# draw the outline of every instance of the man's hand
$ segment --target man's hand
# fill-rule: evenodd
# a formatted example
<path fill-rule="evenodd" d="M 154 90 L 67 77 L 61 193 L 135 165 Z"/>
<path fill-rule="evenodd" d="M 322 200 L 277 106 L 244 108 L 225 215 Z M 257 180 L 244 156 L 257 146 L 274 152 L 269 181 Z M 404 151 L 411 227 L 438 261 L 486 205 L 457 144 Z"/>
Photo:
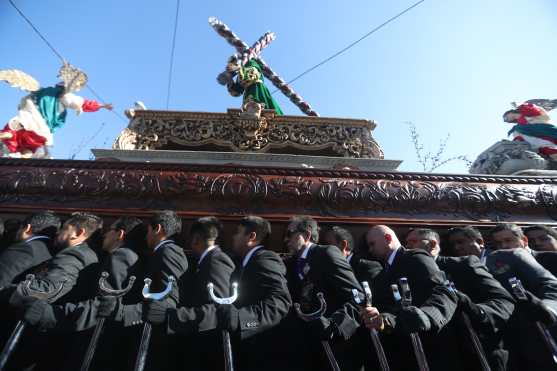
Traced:
<path fill-rule="evenodd" d="M 417 307 L 413 306 L 409 306 L 402 309 L 398 314 L 396 318 L 396 329 L 402 331 L 406 333 L 412 333 L 416 332 L 427 331 L 431 329 L 431 323 L 428 316 L 421 310 Z"/>
<path fill-rule="evenodd" d="M 322 317 L 315 319 L 311 321 L 307 322 L 309 330 L 315 338 L 322 340 L 328 340 L 332 339 L 334 335 L 338 333 L 336 326 L 332 321 L 327 318 L 322 316 Z"/>
<path fill-rule="evenodd" d="M 382 317 L 377 308 L 371 306 L 367 306 L 360 309 L 360 316 L 366 328 L 370 329 L 374 329 L 380 331 L 384 329 L 385 325 Z"/>
<path fill-rule="evenodd" d="M 22 294 L 19 288 L 19 286 L 17 289 L 13 291 L 8 301 L 11 306 L 15 308 L 22 309 L 30 305 L 35 301 L 38 300 L 37 298 L 30 296 Z"/>
<path fill-rule="evenodd" d="M 478 305 L 473 302 L 468 295 L 465 294 L 460 291 L 455 291 L 458 299 L 458 307 L 466 313 L 476 322 L 484 324 L 490 322 L 486 312 Z"/>
<path fill-rule="evenodd" d="M 99 317 L 109 318 L 109 317 L 113 318 L 116 314 L 118 310 L 118 307 L 120 303 L 118 298 L 114 296 L 101 296 L 96 300 L 98 300 L 97 315 Z"/>
<path fill-rule="evenodd" d="M 36 299 L 25 306 L 25 311 L 23 317 L 24 321 L 33 326 L 40 324 L 43 318 L 44 313 L 49 304 L 43 300 Z"/>
<path fill-rule="evenodd" d="M 531 293 L 527 291 L 525 293 L 528 300 L 518 300 L 517 304 L 522 312 L 530 318 L 531 318 L 535 321 L 540 321 L 547 325 L 552 325 L 557 323 L 557 317 L 555 313 L 541 300 Z"/>
<path fill-rule="evenodd" d="M 151 301 L 144 303 L 143 308 L 143 320 L 152 324 L 157 325 L 163 324 L 166 320 L 167 314 L 167 310 L 171 307 L 166 299 L 159 301 Z"/>
<path fill-rule="evenodd" d="M 218 327 L 222 329 L 227 331 L 232 332 L 236 331 L 239 327 L 239 314 L 238 310 L 235 306 L 231 304 L 225 305 L 217 305 L 217 313 Z"/>

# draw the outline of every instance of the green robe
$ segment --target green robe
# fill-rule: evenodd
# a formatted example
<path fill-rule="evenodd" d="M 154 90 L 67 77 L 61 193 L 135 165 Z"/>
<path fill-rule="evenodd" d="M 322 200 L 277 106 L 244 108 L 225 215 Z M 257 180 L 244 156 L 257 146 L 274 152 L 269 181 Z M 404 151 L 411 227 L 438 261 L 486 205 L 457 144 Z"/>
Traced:
<path fill-rule="evenodd" d="M 268 88 L 264 84 L 262 71 L 260 65 L 255 60 L 251 59 L 241 69 L 239 76 L 240 84 L 245 87 L 243 101 L 244 103 L 250 99 L 258 103 L 264 104 L 265 109 L 274 109 L 277 115 L 284 115 L 277 102 L 273 98 Z"/>

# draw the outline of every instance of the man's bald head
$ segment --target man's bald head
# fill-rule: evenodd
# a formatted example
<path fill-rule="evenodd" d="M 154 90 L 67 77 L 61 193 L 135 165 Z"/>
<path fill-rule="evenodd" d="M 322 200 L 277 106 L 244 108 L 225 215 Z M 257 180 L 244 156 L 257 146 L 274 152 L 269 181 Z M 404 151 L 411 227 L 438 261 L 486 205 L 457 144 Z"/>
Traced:
<path fill-rule="evenodd" d="M 401 246 L 395 232 L 387 226 L 383 225 L 376 225 L 369 229 L 366 235 L 366 241 L 369 254 L 374 258 L 386 262 L 391 252 Z"/>

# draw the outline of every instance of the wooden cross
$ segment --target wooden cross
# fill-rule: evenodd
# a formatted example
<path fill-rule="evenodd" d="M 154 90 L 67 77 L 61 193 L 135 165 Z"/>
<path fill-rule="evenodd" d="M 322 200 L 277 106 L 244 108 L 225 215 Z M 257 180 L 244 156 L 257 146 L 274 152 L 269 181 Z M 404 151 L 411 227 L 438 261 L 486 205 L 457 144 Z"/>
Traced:
<path fill-rule="evenodd" d="M 261 67 L 263 75 L 269 79 L 278 90 L 279 90 L 304 113 L 309 116 L 319 116 L 317 112 L 313 110 L 309 104 L 298 94 L 279 76 L 264 62 L 260 55 L 261 50 L 269 44 L 274 38 L 274 33 L 267 33 L 256 42 L 252 48 L 251 48 L 236 35 L 232 32 L 228 26 L 214 17 L 209 17 L 209 23 L 213 29 L 231 45 L 236 49 L 238 53 L 242 56 L 241 63 L 244 64 L 251 58 L 255 59 Z"/>

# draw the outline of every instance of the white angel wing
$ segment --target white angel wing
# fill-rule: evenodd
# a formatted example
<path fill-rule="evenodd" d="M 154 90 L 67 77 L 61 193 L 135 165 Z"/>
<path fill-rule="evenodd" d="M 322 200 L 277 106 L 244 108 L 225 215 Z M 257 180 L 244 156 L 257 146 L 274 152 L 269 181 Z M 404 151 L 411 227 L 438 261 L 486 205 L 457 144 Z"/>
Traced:
<path fill-rule="evenodd" d="M 0 81 L 4 81 L 8 83 L 12 87 L 18 88 L 24 91 L 31 92 L 36 91 L 40 89 L 40 85 L 38 81 L 31 76 L 24 72 L 20 70 L 14 69 L 7 69 L 5 70 L 0 70 Z"/>
<path fill-rule="evenodd" d="M 76 92 L 80 90 L 87 84 L 88 78 L 84 72 L 77 68 L 66 62 L 65 62 L 59 70 L 58 77 L 63 81 L 66 94 L 67 93 L 72 93 Z"/>

